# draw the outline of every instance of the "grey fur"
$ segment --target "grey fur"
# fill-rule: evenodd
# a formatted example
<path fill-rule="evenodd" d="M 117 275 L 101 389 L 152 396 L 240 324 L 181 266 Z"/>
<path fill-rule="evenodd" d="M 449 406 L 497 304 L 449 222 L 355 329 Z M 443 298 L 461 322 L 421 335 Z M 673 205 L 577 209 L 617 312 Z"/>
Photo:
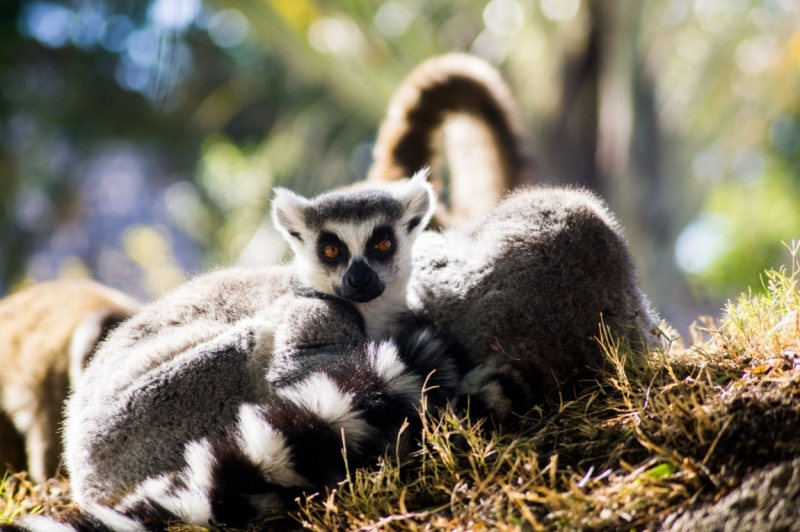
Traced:
<path fill-rule="evenodd" d="M 511 194 L 487 215 L 441 233 L 427 232 L 419 239 L 414 251 L 414 273 L 410 286 L 414 303 L 448 335 L 458 339 L 469 355 L 471 363 L 479 365 L 467 378 L 476 384 L 473 390 L 462 386 L 461 394 L 486 394 L 493 374 L 512 392 L 524 394 L 516 399 L 514 411 L 518 414 L 555 396 L 559 383 L 584 370 L 602 366 L 603 356 L 597 341 L 601 319 L 611 332 L 639 352 L 659 341 L 652 331 L 659 323 L 639 285 L 621 228 L 600 199 L 587 191 L 544 187 L 523 189 Z M 518 372 L 512 379 L 509 366 Z"/>
<path fill-rule="evenodd" d="M 82 505 L 97 501 L 113 506 L 130 487 L 154 475 L 182 468 L 184 447 L 192 440 L 230 425 L 242 403 L 257 402 L 269 394 L 274 383 L 288 383 L 294 357 L 307 346 L 325 346 L 333 354 L 365 339 L 358 318 L 345 308 L 325 300 L 297 297 L 288 266 L 263 269 L 226 269 L 196 278 L 149 306 L 122 326 L 102 345 L 68 402 L 65 429 L 65 455 L 75 501 Z M 274 346 L 256 350 L 260 337 L 266 333 L 268 345 L 270 332 L 274 330 Z M 236 344 L 237 350 L 218 351 L 215 345 Z"/>
<path fill-rule="evenodd" d="M 360 222 L 372 218 L 380 218 L 388 223 L 393 223 L 398 221 L 404 212 L 404 207 L 400 200 L 383 190 L 360 190 L 352 192 L 333 192 L 316 198 L 309 209 L 305 212 L 305 223 L 312 229 L 321 230 L 328 222 Z"/>
<path fill-rule="evenodd" d="M 507 190 L 532 182 L 532 161 L 527 152 L 516 102 L 497 69 L 482 60 L 460 53 L 434 57 L 417 67 L 396 91 L 374 149 L 375 161 L 369 173 L 369 181 L 393 181 L 423 166 L 437 166 L 438 152 L 445 151 L 450 167 L 450 212 L 437 212 L 440 226 L 452 227 L 442 233 L 423 233 L 414 249 L 414 273 L 410 286 L 412 302 L 445 332 L 465 346 L 472 368 L 459 386 L 459 406 L 469 406 L 471 414 L 490 415 L 499 422 L 508 419 L 510 413 L 523 414 L 534 405 L 558 399 L 559 384 L 570 378 L 591 377 L 591 370 L 602 365 L 604 359 L 596 339 L 601 318 L 612 334 L 629 343 L 635 353 L 658 342 L 653 330 L 658 321 L 640 287 L 621 229 L 602 201 L 587 191 L 551 188 L 529 188 L 516 191 L 486 212 Z M 489 135 L 469 137 L 445 135 L 444 151 L 436 135 L 463 114 L 469 117 L 466 129 L 489 131 Z M 444 186 L 433 174 L 434 185 Z"/>
<path fill-rule="evenodd" d="M 431 407 L 443 406 L 457 385 L 459 367 L 450 348 L 425 321 L 408 319 L 407 284 L 411 267 L 411 245 L 436 205 L 423 173 L 396 193 L 332 193 L 310 201 L 283 190 L 274 201 L 273 214 L 297 252 L 294 263 L 285 266 L 225 269 L 197 277 L 143 309 L 102 343 L 68 401 L 64 435 L 67 467 L 71 474 L 74 501 L 90 511 L 88 520 L 125 523 L 154 515 L 158 519 L 176 518 L 204 526 L 256 517 L 266 508 L 280 506 L 303 489 L 320 489 L 345 477 L 341 449 L 344 436 L 351 465 L 356 467 L 379 455 L 396 442 L 405 418 L 415 418 L 426 379 L 432 373 Z M 386 287 L 372 302 L 360 304 L 337 297 L 328 279 L 340 275 L 346 265 L 334 271 L 316 256 L 318 235 L 338 232 L 338 238 L 352 248 L 352 260 L 379 268 Z M 392 223 L 394 252 L 380 261 L 368 252 L 371 228 Z M 406 230 L 410 220 L 420 218 L 411 230 Z"/>
<path fill-rule="evenodd" d="M 268 508 L 281 507 L 305 490 L 312 492 L 342 480 L 345 475 L 341 446 L 344 437 L 350 467 L 361 467 L 396 443 L 406 418 L 414 425 L 426 381 L 430 408 L 442 407 L 453 393 L 459 379 L 456 352 L 423 323 L 398 333 L 391 341 L 368 342 L 359 313 L 349 303 L 311 292 L 294 280 L 290 266 L 267 268 L 222 270 L 196 278 L 142 310 L 102 344 L 68 403 L 65 431 L 66 463 L 72 477 L 73 499 L 88 512 L 72 526 L 77 530 L 97 530 L 97 521 L 114 531 L 144 519 L 179 519 L 202 526 L 225 523 L 235 525 L 256 517 Z M 23 522 L 29 530 L 46 530 L 52 521 Z M 414 428 L 402 433 L 405 448 Z"/>

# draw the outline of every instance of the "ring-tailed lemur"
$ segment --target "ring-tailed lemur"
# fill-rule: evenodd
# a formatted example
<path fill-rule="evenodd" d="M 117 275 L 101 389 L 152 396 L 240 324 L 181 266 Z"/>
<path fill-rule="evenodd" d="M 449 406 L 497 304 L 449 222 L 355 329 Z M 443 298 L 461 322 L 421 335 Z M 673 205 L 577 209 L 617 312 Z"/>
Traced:
<path fill-rule="evenodd" d="M 416 246 L 411 287 L 417 306 L 446 333 L 464 345 L 472 363 L 480 365 L 466 376 L 459 389 L 462 404 L 469 396 L 472 415 L 491 415 L 500 422 L 511 413 L 522 414 L 555 394 L 559 382 L 602 364 L 603 356 L 597 340 L 601 318 L 610 331 L 639 352 L 657 343 L 653 331 L 658 321 L 640 287 L 620 226 L 600 199 L 587 191 L 559 188 L 522 189 L 495 205 L 508 190 L 532 182 L 532 163 L 525 146 L 516 103 L 498 71 L 481 59 L 463 54 L 448 54 L 425 61 L 409 75 L 395 93 L 374 148 L 375 162 L 369 172 L 369 181 L 388 181 L 435 164 L 440 146 L 436 137 L 451 116 L 465 114 L 491 133 L 483 137 L 455 135 L 444 144 L 450 168 L 450 212 L 437 212 L 441 225 L 452 228 L 441 233 L 425 232 Z"/>
<path fill-rule="evenodd" d="M 138 530 L 163 527 L 169 518 L 200 525 L 239 524 L 291 501 L 303 491 L 313 492 L 345 479 L 344 447 L 350 468 L 369 464 L 397 443 L 406 418 L 411 423 L 398 442 L 404 447 L 420 425 L 417 413 L 427 378 L 427 407 L 443 406 L 454 391 L 459 375 L 457 352 L 423 322 L 400 319 L 407 312 L 406 287 L 411 271 L 411 246 L 433 212 L 436 198 L 422 173 L 395 195 L 385 191 L 333 192 L 308 201 L 287 191 L 278 191 L 273 203 L 273 216 L 296 252 L 291 265 L 254 269 L 226 269 L 196 278 L 147 307 L 115 331 L 101 346 L 69 400 L 65 428 L 66 464 L 71 475 L 73 499 L 85 510 L 71 523 L 72 529 Z M 44 530 L 53 522 L 30 516 L 21 525 L 32 530 Z"/>
<path fill-rule="evenodd" d="M 62 452 L 59 430 L 63 417 L 62 408 L 70 383 L 75 384 L 95 346 L 105 333 L 137 310 L 140 305 L 131 298 L 115 290 L 90 280 L 63 279 L 29 286 L 0 301 L 0 414 L 0 473 L 8 463 L 16 470 L 27 470 L 30 479 L 39 482 L 56 474 Z"/>

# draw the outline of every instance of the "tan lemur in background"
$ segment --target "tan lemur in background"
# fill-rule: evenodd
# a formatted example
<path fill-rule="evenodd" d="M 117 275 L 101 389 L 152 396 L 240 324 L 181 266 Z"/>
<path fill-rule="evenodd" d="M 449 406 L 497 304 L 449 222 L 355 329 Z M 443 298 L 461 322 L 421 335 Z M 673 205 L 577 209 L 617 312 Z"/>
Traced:
<path fill-rule="evenodd" d="M 38 482 L 56 474 L 62 450 L 60 428 L 63 417 L 63 404 L 70 386 L 79 379 L 84 365 L 108 330 L 138 310 L 138 303 L 122 293 L 90 280 L 58 280 L 30 286 L 0 300 L 0 415 L 0 471 L 5 471 L 6 463 L 16 470 L 28 470 L 30 478 Z"/>

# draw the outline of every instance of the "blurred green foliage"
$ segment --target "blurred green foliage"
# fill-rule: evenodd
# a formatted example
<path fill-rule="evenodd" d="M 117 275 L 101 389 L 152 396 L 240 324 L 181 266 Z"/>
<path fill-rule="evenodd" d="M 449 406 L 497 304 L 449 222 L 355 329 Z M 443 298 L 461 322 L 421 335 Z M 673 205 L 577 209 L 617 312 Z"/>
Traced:
<path fill-rule="evenodd" d="M 648 292 L 668 317 L 710 301 L 710 308 L 754 282 L 756 272 L 789 259 L 780 241 L 800 237 L 800 31 L 800 4 L 793 0 L 617 0 L 452 0 L 448 1 L 188 0 L 5 0 L 0 6 L 0 288 L 56 275 L 82 275 L 89 271 L 104 281 L 143 294 L 161 291 L 179 280 L 180 273 L 236 260 L 246 248 L 272 245 L 255 237 L 264 226 L 272 185 L 284 185 L 307 195 L 362 179 L 369 164 L 371 145 L 392 91 L 415 65 L 432 55 L 449 51 L 471 51 L 499 65 L 525 110 L 541 180 L 590 186 L 605 196 L 626 227 Z M 136 198 L 125 213 L 92 214 L 115 202 L 114 194 Z"/>
<path fill-rule="evenodd" d="M 729 295 L 732 288 L 743 292 L 748 285 L 758 292 L 764 288 L 757 281 L 762 273 L 775 265 L 786 265 L 791 243 L 798 240 L 800 235 L 800 188 L 797 183 L 790 180 L 787 172 L 768 170 L 761 178 L 752 182 L 730 182 L 712 189 L 706 201 L 703 211 L 706 217 L 711 216 L 719 222 L 713 237 L 722 242 L 718 253 L 707 267 L 691 275 L 694 289 L 706 296 Z"/>

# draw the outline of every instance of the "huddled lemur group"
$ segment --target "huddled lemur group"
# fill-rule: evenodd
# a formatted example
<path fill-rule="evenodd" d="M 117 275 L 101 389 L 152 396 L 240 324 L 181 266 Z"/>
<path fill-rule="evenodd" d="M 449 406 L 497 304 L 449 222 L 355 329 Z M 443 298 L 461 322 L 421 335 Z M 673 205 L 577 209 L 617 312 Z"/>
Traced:
<path fill-rule="evenodd" d="M 597 339 L 600 322 L 639 353 L 656 342 L 654 316 L 640 287 L 618 224 L 599 199 L 587 192 L 573 189 L 519 188 L 487 211 L 465 206 L 470 171 L 494 175 L 502 187 L 525 183 L 530 169 L 521 146 L 510 95 L 494 69 L 474 58 L 452 54 L 423 63 L 398 90 L 379 138 L 371 180 L 382 181 L 416 173 L 412 179 L 384 186 L 326 193 L 310 200 L 278 188 L 272 206 L 273 221 L 291 245 L 295 260 L 283 266 L 223 269 L 197 277 L 138 312 L 102 342 L 68 401 L 64 432 L 65 456 L 74 498 L 84 511 L 58 524 L 59 530 L 160 530 L 172 518 L 199 525 L 237 525 L 292 501 L 297 495 L 337 484 L 349 468 L 367 465 L 397 445 L 408 450 L 421 427 L 417 410 L 452 406 L 473 416 L 490 416 L 497 425 L 510 424 L 533 407 L 549 401 L 563 382 L 603 364 Z M 421 166 L 431 165 L 435 139 L 453 112 L 468 117 L 457 125 L 475 128 L 469 135 L 482 140 L 468 150 L 476 165 L 452 170 L 450 208 L 436 213 L 440 227 L 468 212 L 468 218 L 441 232 L 423 231 L 437 208 L 434 192 Z M 33 516 L 9 526 L 17 529 L 54 530 L 51 519 Z"/>

